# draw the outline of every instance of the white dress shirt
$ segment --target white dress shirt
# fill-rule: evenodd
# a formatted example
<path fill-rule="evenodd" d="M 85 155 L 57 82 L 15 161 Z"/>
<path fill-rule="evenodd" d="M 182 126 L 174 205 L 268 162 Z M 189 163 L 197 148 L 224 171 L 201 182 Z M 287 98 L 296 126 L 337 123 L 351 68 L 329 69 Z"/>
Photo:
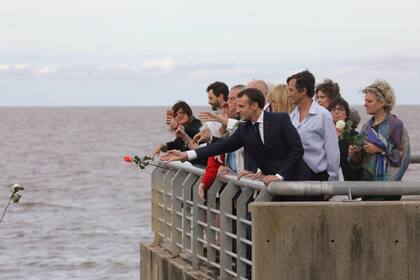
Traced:
<path fill-rule="evenodd" d="M 304 160 L 313 172 L 317 173 L 327 171 L 329 175 L 329 181 L 337 181 L 339 177 L 338 173 L 340 161 L 340 157 L 337 133 L 332 118 L 331 113 L 323 107 L 319 105 L 316 101 L 312 101 L 308 114 L 301 123 L 299 109 L 297 106 L 290 115 L 291 121 L 296 128 L 300 136 L 304 150 Z"/>

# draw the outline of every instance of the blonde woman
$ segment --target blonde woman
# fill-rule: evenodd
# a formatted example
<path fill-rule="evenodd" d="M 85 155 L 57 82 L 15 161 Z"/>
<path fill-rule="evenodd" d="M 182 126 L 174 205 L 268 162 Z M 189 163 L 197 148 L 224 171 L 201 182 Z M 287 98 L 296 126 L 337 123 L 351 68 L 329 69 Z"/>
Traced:
<path fill-rule="evenodd" d="M 288 94 L 287 84 L 279 84 L 275 86 L 273 91 L 269 93 L 268 97 L 268 101 L 271 107 L 273 112 L 286 112 L 290 114 L 293 110 L 294 106 L 290 100 Z"/>
<path fill-rule="evenodd" d="M 373 116 L 362 128 L 360 134 L 364 136 L 366 141 L 363 147 L 349 146 L 350 163 L 363 169 L 363 180 L 372 181 L 397 181 L 401 180 L 408 166 L 410 159 L 410 145 L 407 131 L 401 120 L 391 113 L 395 103 L 395 96 L 394 91 L 386 81 L 382 80 L 377 80 L 363 90 L 365 97 L 365 106 L 367 114 Z"/>

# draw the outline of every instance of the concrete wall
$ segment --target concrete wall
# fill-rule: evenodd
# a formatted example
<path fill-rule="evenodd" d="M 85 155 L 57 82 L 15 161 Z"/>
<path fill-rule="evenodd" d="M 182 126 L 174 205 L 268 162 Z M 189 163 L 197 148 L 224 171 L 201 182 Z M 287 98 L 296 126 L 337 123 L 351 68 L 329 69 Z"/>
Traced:
<path fill-rule="evenodd" d="M 217 278 L 204 269 L 197 271 L 192 271 L 191 263 L 179 257 L 174 257 L 166 250 L 159 246 L 153 246 L 151 242 L 140 242 L 140 280 L 199 280 L 197 279 L 205 280 L 212 280 Z"/>
<path fill-rule="evenodd" d="M 250 204 L 253 224 L 252 230 L 253 248 L 253 279 L 323 280 L 330 279 L 357 279 L 365 280 L 369 279 L 416 280 L 420 279 L 420 202 L 358 202 L 336 203 L 298 203 L 263 202 Z"/>

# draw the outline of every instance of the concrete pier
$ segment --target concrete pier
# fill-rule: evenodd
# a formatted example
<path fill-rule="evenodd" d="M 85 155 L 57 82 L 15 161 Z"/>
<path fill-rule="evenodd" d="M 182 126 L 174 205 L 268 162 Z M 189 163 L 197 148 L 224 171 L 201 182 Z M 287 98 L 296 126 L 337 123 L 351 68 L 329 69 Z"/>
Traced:
<path fill-rule="evenodd" d="M 187 164 L 172 162 L 155 169 L 152 174 L 152 228 L 155 237 L 154 243 L 141 243 L 141 280 L 216 279 L 224 280 L 241 279 L 265 280 L 270 279 L 353 280 L 416 280 L 420 279 L 420 200 L 420 182 L 274 182 L 267 188 L 259 181 L 244 179 L 239 180 L 233 175 L 219 176 L 207 194 L 207 202 L 202 201 L 198 193 L 198 186 L 204 170 Z M 276 196 L 344 196 L 345 202 L 270 202 Z M 400 196 L 414 200 L 363 202 L 351 198 L 365 195 L 376 196 Z"/>
<path fill-rule="evenodd" d="M 250 206 L 252 214 L 253 252 L 253 279 L 300 280 L 304 279 L 319 280 L 333 279 L 338 280 L 364 279 L 416 280 L 420 279 L 420 202 L 400 202 L 391 202 L 303 203 L 254 203 Z"/>
<path fill-rule="evenodd" d="M 191 261 L 185 259 L 180 256 L 174 257 L 166 250 L 160 246 L 156 246 L 151 242 L 140 242 L 140 264 L 141 280 L 214 280 L 216 277 L 211 270 L 206 270 L 204 266 L 202 269 L 193 271 L 191 264 Z"/>

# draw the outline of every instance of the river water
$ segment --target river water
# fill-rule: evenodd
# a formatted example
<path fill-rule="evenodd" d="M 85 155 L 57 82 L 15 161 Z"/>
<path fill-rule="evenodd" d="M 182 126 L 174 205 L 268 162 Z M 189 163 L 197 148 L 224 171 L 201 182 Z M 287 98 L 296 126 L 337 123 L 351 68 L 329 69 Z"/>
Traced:
<path fill-rule="evenodd" d="M 11 205 L 0 228 L 0 279 L 139 279 L 139 240 L 151 239 L 150 218 L 150 170 L 140 170 L 122 161 L 124 155 L 150 153 L 154 145 L 173 138 L 165 127 L 164 115 L 166 108 L 161 107 L 135 108 L 0 108 L 1 143 L 0 148 L 0 210 L 6 205 L 9 195 L 8 184 L 21 183 L 25 188 L 21 202 Z M 420 106 L 399 106 L 394 111 L 404 122 L 409 129 L 413 151 L 420 151 L 420 134 L 416 118 Z M 420 180 L 420 166 L 411 165 L 404 180 Z"/>

